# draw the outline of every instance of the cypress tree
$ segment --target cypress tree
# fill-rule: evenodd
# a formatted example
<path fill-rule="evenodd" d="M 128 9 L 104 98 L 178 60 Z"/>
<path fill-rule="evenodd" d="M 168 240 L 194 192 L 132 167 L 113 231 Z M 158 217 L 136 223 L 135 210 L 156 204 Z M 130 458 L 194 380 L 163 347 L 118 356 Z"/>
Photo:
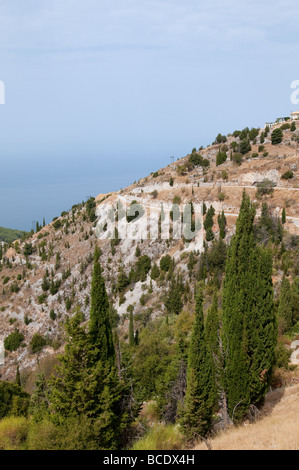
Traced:
<path fill-rule="evenodd" d="M 285 208 L 283 208 L 282 213 L 282 224 L 285 224 L 286 222 L 286 213 Z"/>
<path fill-rule="evenodd" d="M 99 360 L 98 348 L 93 345 L 90 336 L 80 324 L 80 316 L 76 315 L 66 323 L 67 341 L 64 354 L 60 358 L 60 363 L 57 369 L 57 376 L 50 381 L 51 393 L 50 398 L 50 419 L 57 424 L 64 424 L 69 419 L 88 419 L 94 436 L 97 440 L 101 449 L 117 449 L 122 429 L 124 416 L 122 408 L 122 387 L 117 375 L 116 367 L 106 360 Z"/>
<path fill-rule="evenodd" d="M 129 344 L 131 347 L 135 346 L 134 328 L 133 315 L 133 309 L 130 309 L 129 318 Z"/>
<path fill-rule="evenodd" d="M 208 432 L 210 428 L 212 415 L 211 376 L 211 365 L 207 354 L 206 341 L 204 327 L 203 304 L 203 294 L 200 289 L 196 296 L 196 302 L 195 317 L 190 344 L 188 357 L 187 380 L 187 387 L 181 423 L 184 431 L 188 438 L 193 439 L 200 437 L 204 437 Z"/>
<path fill-rule="evenodd" d="M 284 276 L 282 281 L 279 301 L 278 312 L 278 316 L 283 319 L 283 330 L 286 331 L 290 329 L 294 325 L 293 310 L 293 304 L 292 291 L 290 283 L 288 278 Z"/>
<path fill-rule="evenodd" d="M 212 396 L 213 404 L 217 405 L 218 400 L 219 388 L 219 362 L 221 353 L 220 352 L 219 338 L 220 330 L 220 326 L 218 310 L 218 299 L 216 293 L 213 298 L 213 302 L 211 307 L 208 311 L 206 322 L 206 335 L 207 351 L 210 358 L 211 363 L 212 381 Z"/>
<path fill-rule="evenodd" d="M 249 197 L 244 190 L 240 212 L 236 226 L 236 233 L 232 240 L 228 252 L 223 292 L 223 335 L 224 351 L 226 351 L 225 370 L 225 379 L 229 413 L 236 420 L 242 419 L 248 410 L 251 404 L 258 404 L 266 392 L 270 382 L 274 358 L 274 350 L 276 343 L 276 324 L 273 305 L 272 264 L 272 258 L 270 253 L 262 247 L 258 247 L 254 239 L 253 228 L 255 209 L 251 204 Z"/>
<path fill-rule="evenodd" d="M 96 246 L 94 256 L 94 264 L 91 287 L 91 305 L 89 327 L 89 332 L 93 345 L 97 347 L 98 351 L 98 355 L 101 361 L 108 361 L 113 365 L 115 361 L 115 353 L 112 332 L 109 315 L 109 303 L 101 267 L 99 261 L 100 253 L 98 248 Z"/>
<path fill-rule="evenodd" d="M 21 379 L 20 374 L 19 365 L 17 365 L 16 378 L 15 382 L 20 388 L 21 386 Z"/>
<path fill-rule="evenodd" d="M 220 230 L 220 238 L 224 239 L 226 235 L 226 225 L 227 223 L 226 218 L 224 212 L 224 210 L 223 209 L 221 215 L 218 216 L 218 223 Z"/>

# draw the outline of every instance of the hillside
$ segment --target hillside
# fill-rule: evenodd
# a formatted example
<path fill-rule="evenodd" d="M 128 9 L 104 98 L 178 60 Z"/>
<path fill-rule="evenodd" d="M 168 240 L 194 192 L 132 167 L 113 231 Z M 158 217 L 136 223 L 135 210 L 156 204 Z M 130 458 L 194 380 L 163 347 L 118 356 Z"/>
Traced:
<path fill-rule="evenodd" d="M 141 277 L 131 281 L 126 281 L 121 290 L 118 285 L 120 272 L 128 277 L 131 270 L 142 256 L 149 256 L 152 265 L 168 254 L 174 259 L 176 272 L 180 274 L 184 282 L 195 283 L 195 277 L 190 276 L 188 265 L 190 252 L 201 252 L 203 247 L 194 242 L 185 246 L 182 240 L 155 240 L 145 239 L 139 242 L 135 240 L 118 240 L 112 244 L 110 240 L 99 240 L 96 236 L 96 226 L 107 221 L 105 217 L 118 198 L 123 204 L 135 201 L 146 209 L 150 207 L 159 214 L 161 203 L 166 206 L 176 201 L 182 203 L 205 203 L 207 207 L 213 206 L 216 212 L 212 229 L 215 237 L 219 235 L 217 215 L 224 211 L 227 222 L 225 241 L 229 241 L 234 232 L 242 195 L 244 188 L 256 205 L 259 218 L 263 201 L 267 202 L 273 216 L 280 218 L 284 207 L 286 211 L 285 232 L 290 236 L 299 234 L 299 174 L 297 153 L 299 130 L 299 124 L 294 133 L 289 129 L 284 130 L 282 142 L 272 146 L 270 133 L 261 141 L 262 129 L 250 142 L 251 150 L 242 154 L 234 150 L 243 143 L 237 134 L 228 136 L 224 141 L 199 150 L 194 149 L 192 153 L 118 192 L 98 196 L 84 204 L 78 204 L 24 242 L 7 249 L 1 268 L 1 285 L 0 339 L 4 339 L 17 329 L 23 336 L 18 349 L 6 353 L 5 365 L 1 369 L 2 379 L 14 379 L 17 363 L 24 377 L 29 377 L 37 362 L 53 356 L 63 349 L 64 336 L 62 324 L 78 307 L 88 320 L 90 304 L 90 286 L 93 255 L 95 243 L 102 249 L 101 264 L 111 302 L 120 317 L 119 324 L 120 331 L 125 335 L 128 328 L 128 308 L 133 304 L 135 317 L 139 319 L 140 329 L 148 319 L 165 315 L 165 296 L 169 287 L 169 279 L 153 280 L 148 269 Z M 43 339 L 38 355 L 34 353 L 30 344 L 35 333 L 39 334 Z M 278 292 L 283 272 L 279 270 L 274 277 L 276 293 Z M 218 152 L 226 153 L 227 160 L 216 166 Z M 266 181 L 265 194 L 257 198 L 257 188 Z M 197 156 L 208 162 L 203 165 L 190 163 Z M 193 304 L 192 296 L 186 299 L 185 308 L 190 309 Z M 292 179 L 281 179 L 287 171 L 292 171 Z"/>
<path fill-rule="evenodd" d="M 298 425 L 299 419 L 299 385 L 284 389 L 278 389 L 268 394 L 262 415 L 257 422 L 251 424 L 249 423 L 222 433 L 215 438 L 209 441 L 212 450 L 299 450 L 299 429 Z M 195 450 L 207 450 L 207 445 L 202 443 L 193 449 Z"/>
<path fill-rule="evenodd" d="M 2 227 L 0 227 L 0 241 L 5 242 L 9 244 L 25 236 L 25 235 L 29 235 L 27 232 L 19 230 L 10 229 Z"/>

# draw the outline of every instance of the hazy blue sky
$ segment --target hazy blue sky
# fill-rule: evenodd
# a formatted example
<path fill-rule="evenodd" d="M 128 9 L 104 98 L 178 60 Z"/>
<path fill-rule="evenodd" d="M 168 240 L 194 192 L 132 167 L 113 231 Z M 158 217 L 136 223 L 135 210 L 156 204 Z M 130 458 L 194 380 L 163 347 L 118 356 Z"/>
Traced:
<path fill-rule="evenodd" d="M 290 101 L 290 83 L 298 78 L 299 37 L 298 32 L 299 0 L 160 0 L 0 0 L 0 78 L 6 85 L 6 105 L 0 105 L 1 204 L 0 209 L 0 225 L 31 230 L 32 220 L 51 219 L 87 196 L 118 189 L 169 163 L 169 156 L 182 157 L 193 148 L 210 143 L 219 132 L 226 133 L 245 126 L 258 126 L 281 115 L 288 115 L 294 108 Z"/>

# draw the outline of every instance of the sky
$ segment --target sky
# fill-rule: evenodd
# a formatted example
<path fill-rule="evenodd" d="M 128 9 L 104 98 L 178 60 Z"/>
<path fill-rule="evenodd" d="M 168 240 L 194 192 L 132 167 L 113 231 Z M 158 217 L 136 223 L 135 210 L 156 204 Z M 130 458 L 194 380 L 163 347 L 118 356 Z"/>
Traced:
<path fill-rule="evenodd" d="M 298 109 L 291 101 L 291 82 L 298 79 L 299 36 L 298 31 L 299 5 L 298 0 L 170 0 L 0 0 L 0 79 L 5 85 L 5 104 L 0 106 L 0 226 L 30 230 L 34 220 L 49 222 L 63 211 L 92 195 L 118 190 L 170 163 L 170 156 L 183 157 L 194 148 L 211 143 L 219 132 L 225 134 L 244 127 L 258 127 Z"/>

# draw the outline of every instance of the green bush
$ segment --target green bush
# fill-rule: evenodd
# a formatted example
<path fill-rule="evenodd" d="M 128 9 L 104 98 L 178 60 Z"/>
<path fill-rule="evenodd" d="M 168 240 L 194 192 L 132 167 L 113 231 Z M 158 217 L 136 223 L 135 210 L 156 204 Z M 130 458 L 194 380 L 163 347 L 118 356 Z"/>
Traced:
<path fill-rule="evenodd" d="M 259 197 L 266 195 L 273 194 L 275 184 L 273 181 L 266 179 L 257 184 L 257 189 L 256 196 Z"/>
<path fill-rule="evenodd" d="M 10 417 L 3 419 L 0 423 L 0 450 L 26 450 L 26 442 L 28 431 L 29 422 L 23 417 Z"/>
<path fill-rule="evenodd" d="M 15 416 L 26 415 L 28 410 L 29 402 L 29 395 L 23 391 L 19 385 L 10 382 L 0 381 L 0 419 L 13 415 Z"/>
<path fill-rule="evenodd" d="M 286 124 L 283 124 L 280 128 L 282 131 L 291 129 L 291 125 L 288 123 L 284 123 Z"/>
<path fill-rule="evenodd" d="M 166 255 L 162 257 L 160 261 L 160 269 L 163 271 L 168 272 L 170 268 L 172 265 L 172 259 L 170 255 Z"/>
<path fill-rule="evenodd" d="M 46 301 L 47 295 L 46 293 L 39 295 L 37 299 L 39 304 L 42 304 Z"/>
<path fill-rule="evenodd" d="M 24 339 L 24 338 L 23 334 L 18 331 L 18 329 L 17 329 L 7 337 L 5 338 L 4 343 L 4 348 L 8 351 L 12 352 L 18 349 L 22 343 Z"/>
<path fill-rule="evenodd" d="M 54 229 L 57 230 L 60 228 L 61 228 L 62 224 L 61 220 L 59 219 L 57 219 L 53 224 Z"/>
<path fill-rule="evenodd" d="M 134 444 L 133 450 L 150 450 L 154 451 L 159 450 L 180 450 L 184 449 L 186 445 L 186 441 L 185 437 L 181 434 L 177 425 L 167 425 L 161 424 L 153 426 L 145 436 Z"/>
<path fill-rule="evenodd" d="M 30 348 L 32 353 L 35 353 L 40 352 L 47 343 L 47 342 L 42 336 L 37 333 L 35 333 L 32 338 L 30 342 Z"/>
<path fill-rule="evenodd" d="M 282 342 L 279 342 L 275 350 L 275 363 L 276 367 L 281 368 L 285 368 L 287 370 L 288 366 L 291 353 L 289 350 L 288 351 Z"/>
<path fill-rule="evenodd" d="M 291 179 L 295 176 L 294 175 L 293 171 L 289 170 L 285 172 L 281 177 L 281 179 L 285 179 L 286 180 Z"/>

